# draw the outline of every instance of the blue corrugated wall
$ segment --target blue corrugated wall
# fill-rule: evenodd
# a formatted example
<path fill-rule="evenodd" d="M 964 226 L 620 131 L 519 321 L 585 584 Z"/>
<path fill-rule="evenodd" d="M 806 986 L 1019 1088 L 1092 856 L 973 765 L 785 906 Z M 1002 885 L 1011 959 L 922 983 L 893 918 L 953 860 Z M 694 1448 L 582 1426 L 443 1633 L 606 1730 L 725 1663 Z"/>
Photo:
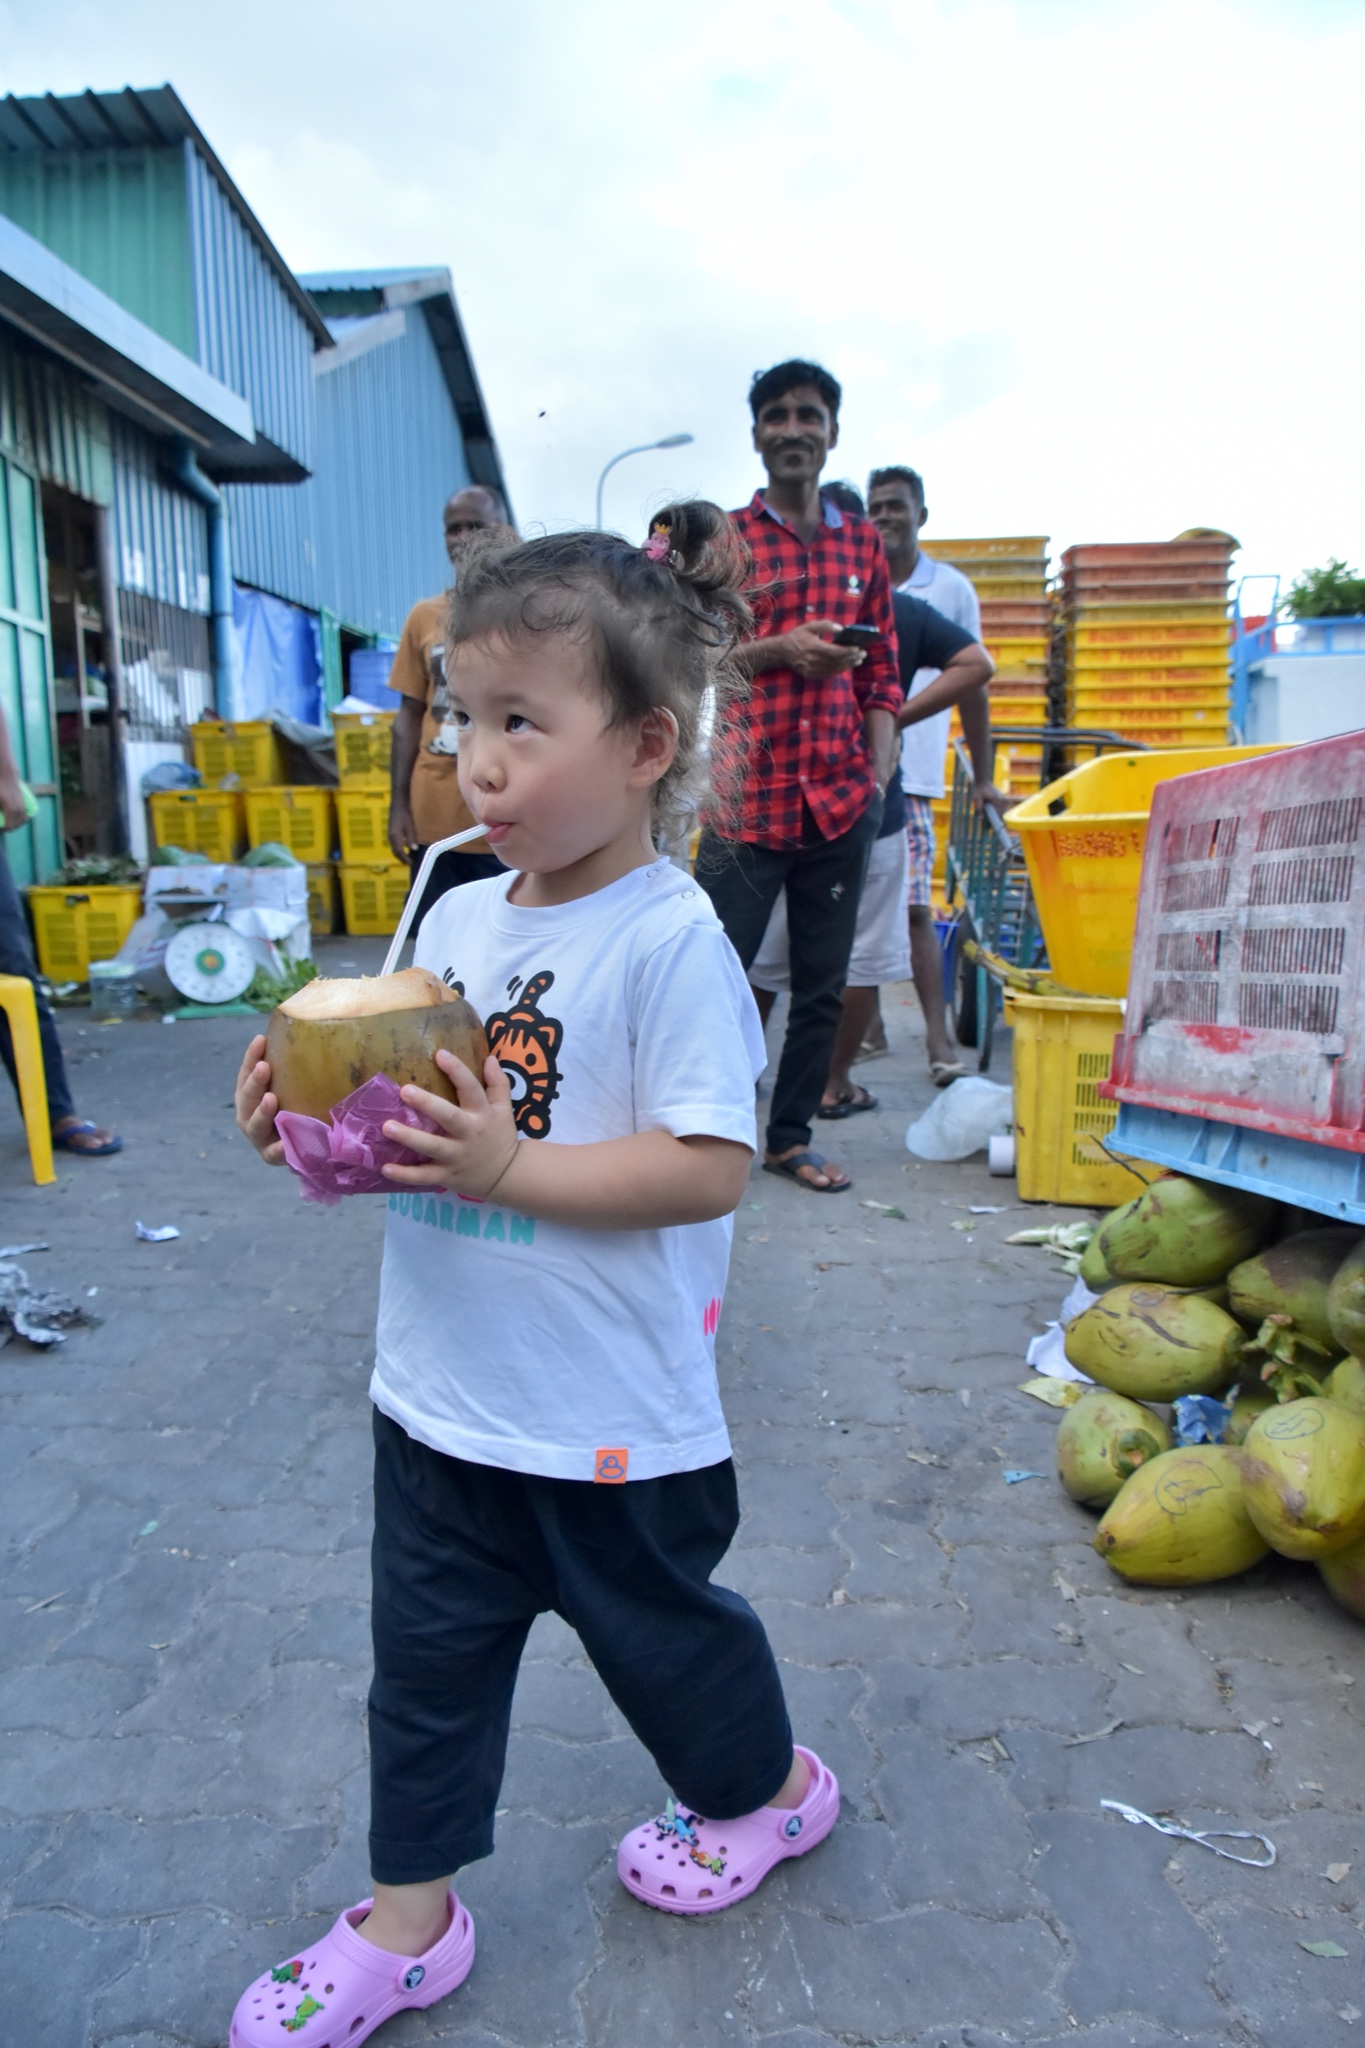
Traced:
<path fill-rule="evenodd" d="M 425 316 L 418 303 L 381 317 L 396 336 L 332 366 L 326 351 L 315 360 L 316 436 L 312 479 L 300 486 L 231 486 L 234 570 L 239 579 L 314 609 L 328 608 L 349 624 L 396 639 L 412 603 L 445 588 L 449 575 L 440 519 L 447 496 L 470 480 L 462 439 Z M 363 328 L 347 322 L 343 338 L 357 337 Z"/>
<path fill-rule="evenodd" d="M 315 547 L 312 535 L 311 484 L 228 486 L 234 578 L 315 611 L 319 608 Z"/>
<path fill-rule="evenodd" d="M 134 424 L 111 412 L 109 419 L 113 458 L 114 510 L 116 575 L 120 585 L 184 610 L 206 614 L 210 610 L 206 510 L 165 478 L 158 461 L 157 443 Z"/>
<path fill-rule="evenodd" d="M 211 171 L 188 139 L 184 143 L 200 364 L 250 401 L 258 433 L 311 468 L 313 449 L 312 335 Z"/>

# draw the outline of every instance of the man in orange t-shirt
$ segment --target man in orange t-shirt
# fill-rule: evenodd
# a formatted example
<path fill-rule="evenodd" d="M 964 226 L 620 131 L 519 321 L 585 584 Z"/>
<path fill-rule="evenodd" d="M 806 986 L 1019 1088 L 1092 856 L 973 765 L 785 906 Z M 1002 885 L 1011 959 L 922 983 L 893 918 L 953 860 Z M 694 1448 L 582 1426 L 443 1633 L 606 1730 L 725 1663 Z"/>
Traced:
<path fill-rule="evenodd" d="M 449 716 L 444 670 L 445 596 L 418 601 L 407 617 L 388 683 L 403 698 L 393 731 L 389 841 L 396 856 L 411 868 L 414 880 L 427 846 L 475 823 L 460 793 L 457 768 L 457 735 Z M 502 528 L 514 536 L 503 499 L 491 486 L 471 485 L 453 494 L 444 510 L 446 551 L 456 572 L 461 548 L 473 533 Z M 436 861 L 414 923 L 414 931 L 432 902 L 455 885 L 506 872 L 503 864 L 489 851 L 486 842 L 475 841 L 468 847 L 444 853 Z"/>

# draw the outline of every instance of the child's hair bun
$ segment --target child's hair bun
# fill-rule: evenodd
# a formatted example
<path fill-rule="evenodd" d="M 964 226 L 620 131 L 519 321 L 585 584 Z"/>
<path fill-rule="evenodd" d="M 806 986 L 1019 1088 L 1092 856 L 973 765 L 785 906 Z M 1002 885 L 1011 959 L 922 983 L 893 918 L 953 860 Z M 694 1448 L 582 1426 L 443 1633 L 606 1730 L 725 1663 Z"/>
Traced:
<path fill-rule="evenodd" d="M 752 560 L 749 549 L 727 514 L 710 500 L 694 499 L 669 505 L 655 514 L 651 522 L 651 536 L 666 534 L 669 545 L 668 566 L 677 577 L 692 588 L 707 611 L 725 616 L 734 637 L 750 625 L 750 613 L 742 594 L 751 574 Z"/>

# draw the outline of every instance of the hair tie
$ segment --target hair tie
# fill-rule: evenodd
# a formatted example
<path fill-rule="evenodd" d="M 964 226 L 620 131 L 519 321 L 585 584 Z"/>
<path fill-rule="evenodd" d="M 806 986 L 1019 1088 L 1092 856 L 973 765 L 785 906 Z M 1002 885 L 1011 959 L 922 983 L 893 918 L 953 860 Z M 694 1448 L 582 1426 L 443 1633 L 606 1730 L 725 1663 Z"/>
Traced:
<path fill-rule="evenodd" d="M 646 558 L 654 562 L 667 562 L 672 554 L 672 542 L 668 529 L 658 525 L 650 534 L 642 550 Z"/>

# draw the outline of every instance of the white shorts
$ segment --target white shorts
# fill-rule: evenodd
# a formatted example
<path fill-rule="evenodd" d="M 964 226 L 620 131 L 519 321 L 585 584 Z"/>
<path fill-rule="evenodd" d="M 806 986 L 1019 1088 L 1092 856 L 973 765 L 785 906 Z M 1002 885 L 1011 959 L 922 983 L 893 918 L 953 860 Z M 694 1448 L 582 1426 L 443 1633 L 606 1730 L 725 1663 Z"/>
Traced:
<path fill-rule="evenodd" d="M 909 948 L 909 850 L 905 833 L 898 831 L 874 841 L 860 899 L 854 943 L 847 976 L 848 986 L 871 987 L 910 979 L 911 968 Z M 785 891 L 779 895 L 757 956 L 748 972 L 752 985 L 770 992 L 786 991 L 790 985 Z"/>

